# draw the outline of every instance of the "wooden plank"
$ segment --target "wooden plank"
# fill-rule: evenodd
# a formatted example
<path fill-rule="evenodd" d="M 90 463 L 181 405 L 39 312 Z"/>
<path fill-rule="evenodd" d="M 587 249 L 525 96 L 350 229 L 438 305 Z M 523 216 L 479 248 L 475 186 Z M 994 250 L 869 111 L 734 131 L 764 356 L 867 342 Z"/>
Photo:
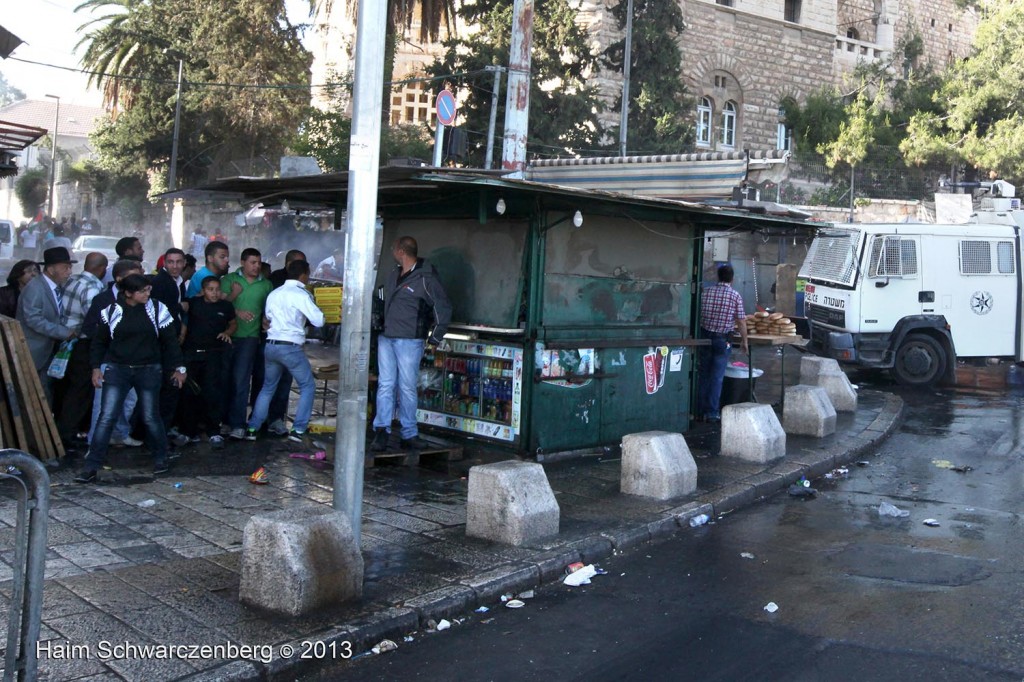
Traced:
<path fill-rule="evenodd" d="M 22 407 L 27 416 L 31 434 L 30 440 L 34 440 L 38 458 L 45 460 L 53 459 L 57 454 L 50 437 L 49 429 L 46 423 L 48 417 L 52 421 L 39 378 L 34 366 L 23 331 L 19 323 L 4 322 L 2 325 L 8 346 L 12 353 L 16 384 L 22 397 Z"/>
<path fill-rule="evenodd" d="M 5 440 L 5 446 L 24 450 L 27 445 L 27 438 L 22 411 L 14 383 L 14 375 L 8 355 L 7 345 L 5 341 L 6 335 L 0 326 L 0 374 L 2 378 L 5 397 L 5 415 L 9 409 L 9 416 L 13 426 L 13 431 L 8 430 L 9 440 Z"/>
<path fill-rule="evenodd" d="M 23 415 L 27 416 L 26 423 L 30 442 L 36 456 L 43 460 L 52 459 L 54 455 L 45 436 L 46 431 L 41 422 L 42 411 L 39 403 L 38 388 L 40 384 L 38 374 L 35 369 L 20 323 L 6 324 L 4 331 L 11 354 L 15 375 L 15 384 L 21 398 Z"/>

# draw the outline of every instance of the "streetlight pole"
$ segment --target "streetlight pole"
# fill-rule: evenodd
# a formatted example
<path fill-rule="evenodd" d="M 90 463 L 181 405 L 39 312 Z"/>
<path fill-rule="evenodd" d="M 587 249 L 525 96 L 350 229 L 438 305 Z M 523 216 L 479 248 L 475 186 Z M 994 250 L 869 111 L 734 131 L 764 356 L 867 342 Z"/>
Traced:
<path fill-rule="evenodd" d="M 56 106 L 53 131 L 52 132 L 51 157 L 51 164 L 48 195 L 48 213 L 51 220 L 54 216 L 54 200 L 55 174 L 57 162 L 57 142 L 59 119 L 60 96 L 46 94 L 45 97 L 55 99 L 56 101 Z"/>
<path fill-rule="evenodd" d="M 174 122 L 172 147 L 168 185 L 168 191 L 172 191 L 176 190 L 177 174 L 177 166 L 179 139 L 181 104 L 183 77 L 183 59 L 179 58 L 179 66 L 177 82 L 177 90 Z"/>

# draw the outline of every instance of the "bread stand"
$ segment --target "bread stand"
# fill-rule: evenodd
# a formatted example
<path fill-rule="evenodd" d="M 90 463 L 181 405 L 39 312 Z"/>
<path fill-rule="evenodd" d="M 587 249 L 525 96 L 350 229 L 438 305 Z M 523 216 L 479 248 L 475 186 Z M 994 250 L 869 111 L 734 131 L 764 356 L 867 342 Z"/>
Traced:
<path fill-rule="evenodd" d="M 748 334 L 747 338 L 748 346 L 748 364 L 749 398 L 750 402 L 754 402 L 753 378 L 753 346 L 760 346 L 781 347 L 782 351 L 780 365 L 780 406 L 784 408 L 785 380 L 785 346 L 798 346 L 802 347 L 807 345 L 808 340 L 799 336 L 790 336 L 763 334 Z M 741 343 L 740 337 L 735 334 L 733 343 Z"/>

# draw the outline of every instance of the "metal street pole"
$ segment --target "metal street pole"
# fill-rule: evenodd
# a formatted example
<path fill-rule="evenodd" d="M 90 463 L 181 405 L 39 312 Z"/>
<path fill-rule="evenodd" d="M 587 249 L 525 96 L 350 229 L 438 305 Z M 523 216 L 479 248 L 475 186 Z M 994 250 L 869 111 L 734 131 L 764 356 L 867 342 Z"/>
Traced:
<path fill-rule="evenodd" d="M 850 224 L 854 222 L 855 198 L 854 194 L 855 166 L 851 163 L 850 190 L 850 199 L 849 220 Z"/>
<path fill-rule="evenodd" d="M 46 94 L 45 97 L 56 99 L 56 106 L 52 139 L 51 152 L 51 164 L 48 195 L 48 213 L 51 220 L 54 216 L 54 202 L 55 174 L 57 163 L 57 143 L 59 120 L 60 97 L 54 95 Z"/>
<path fill-rule="evenodd" d="M 510 176 L 521 177 L 526 164 L 526 154 L 530 97 L 531 51 L 533 24 L 533 0 L 513 0 L 512 33 L 510 42 L 509 75 L 506 97 L 505 128 L 503 140 L 502 169 L 509 172 Z"/>
<path fill-rule="evenodd" d="M 343 310 L 339 356 L 339 383 L 333 502 L 335 510 L 347 512 L 357 547 L 361 546 L 361 516 L 366 432 L 368 369 L 370 350 L 370 322 L 378 225 L 377 210 L 386 18 L 387 3 L 376 0 L 359 0 L 348 188 L 344 276 Z"/>
<path fill-rule="evenodd" d="M 168 191 L 173 191 L 176 189 L 177 175 L 177 165 L 179 142 L 179 137 L 183 73 L 183 59 L 179 58 L 179 64 L 173 134 L 172 149 L 168 185 Z"/>
<path fill-rule="evenodd" d="M 494 134 L 495 135 L 498 100 L 502 75 L 504 68 L 499 66 L 486 66 L 485 70 L 494 72 L 494 80 L 489 121 L 484 168 L 491 169 L 493 164 Z"/>
<path fill-rule="evenodd" d="M 443 143 L 445 126 L 438 120 L 436 124 L 435 132 L 434 149 L 432 165 L 435 167 L 440 167 L 443 162 Z"/>
<path fill-rule="evenodd" d="M 625 157 L 627 149 L 627 138 L 631 67 L 631 53 L 633 25 L 633 0 L 627 0 L 627 16 L 624 51 L 623 81 L 620 120 L 620 133 L 619 138 L 620 156 Z"/>

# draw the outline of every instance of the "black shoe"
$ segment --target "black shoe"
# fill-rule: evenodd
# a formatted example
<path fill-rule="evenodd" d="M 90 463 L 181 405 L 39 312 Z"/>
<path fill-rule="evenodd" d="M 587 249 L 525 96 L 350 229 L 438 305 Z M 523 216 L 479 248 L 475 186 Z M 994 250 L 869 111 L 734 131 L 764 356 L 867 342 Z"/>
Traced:
<path fill-rule="evenodd" d="M 161 461 L 163 462 L 158 462 L 154 465 L 153 474 L 155 475 L 159 475 L 167 473 L 170 469 L 169 461 Z"/>
<path fill-rule="evenodd" d="M 410 439 L 401 439 L 401 448 L 404 449 L 420 450 L 430 448 L 431 444 L 417 436 Z"/>
<path fill-rule="evenodd" d="M 390 435 L 385 429 L 376 429 L 370 450 L 376 452 L 382 452 L 387 449 Z"/>
<path fill-rule="evenodd" d="M 84 469 L 76 476 L 74 480 L 76 483 L 85 484 L 94 483 L 98 481 L 98 473 L 96 470 Z"/>

